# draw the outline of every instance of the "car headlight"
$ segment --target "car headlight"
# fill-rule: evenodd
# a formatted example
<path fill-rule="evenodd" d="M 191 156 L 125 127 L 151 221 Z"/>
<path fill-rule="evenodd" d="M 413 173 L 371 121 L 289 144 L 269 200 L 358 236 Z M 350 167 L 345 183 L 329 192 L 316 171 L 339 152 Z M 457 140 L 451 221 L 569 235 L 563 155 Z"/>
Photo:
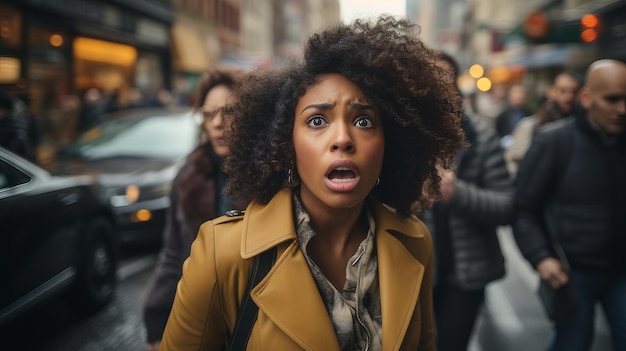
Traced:
<path fill-rule="evenodd" d="M 133 184 L 132 184 L 122 188 L 116 188 L 108 189 L 108 193 L 111 206 L 118 207 L 127 206 L 136 202 L 137 202 L 140 196 L 141 192 L 139 187 Z"/>
<path fill-rule="evenodd" d="M 122 187 L 109 188 L 106 193 L 111 205 L 114 207 L 121 207 L 133 204 L 139 201 L 143 201 L 165 197 L 168 197 L 171 189 L 172 183 L 169 181 L 160 183 L 140 186 L 133 184 Z"/>

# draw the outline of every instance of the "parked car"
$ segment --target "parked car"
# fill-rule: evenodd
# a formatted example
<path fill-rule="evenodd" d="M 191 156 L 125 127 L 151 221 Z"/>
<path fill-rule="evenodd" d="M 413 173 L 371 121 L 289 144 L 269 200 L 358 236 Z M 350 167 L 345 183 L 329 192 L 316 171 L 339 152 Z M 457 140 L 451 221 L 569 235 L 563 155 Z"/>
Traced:
<path fill-rule="evenodd" d="M 55 177 L 40 167 L 0 147 L 0 266 L 2 281 L 0 292 L 0 327 L 44 301 L 63 292 L 81 312 L 95 312 L 112 300 L 116 284 L 116 274 L 118 259 L 118 245 L 113 217 L 109 207 L 100 200 L 98 187 L 93 178 L 85 176 Z"/>
<path fill-rule="evenodd" d="M 170 205 L 169 194 L 173 180 L 186 157 L 197 144 L 198 132 L 198 116 L 190 110 L 146 109 L 125 110 L 100 118 L 97 124 L 80 135 L 77 140 L 60 151 L 53 166 L 49 168 L 54 174 L 88 174 L 95 175 L 102 186 L 102 196 L 112 209 L 116 223 L 120 231 L 120 241 L 122 246 L 137 245 L 160 245 L 165 221 L 165 214 Z"/>

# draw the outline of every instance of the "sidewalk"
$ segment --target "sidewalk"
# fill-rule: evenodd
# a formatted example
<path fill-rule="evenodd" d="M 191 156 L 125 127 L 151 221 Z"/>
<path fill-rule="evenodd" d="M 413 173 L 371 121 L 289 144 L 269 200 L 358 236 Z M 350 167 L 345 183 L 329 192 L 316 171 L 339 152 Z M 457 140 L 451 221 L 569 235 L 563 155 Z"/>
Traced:
<path fill-rule="evenodd" d="M 553 335 L 552 325 L 545 315 L 536 293 L 539 278 L 536 273 L 522 257 L 513 238 L 510 227 L 502 227 L 498 233 L 501 246 L 507 262 L 507 275 L 503 279 L 489 285 L 486 291 L 486 301 L 476 326 L 474 334 L 469 347 L 470 351 L 535 351 L 545 350 Z M 602 309 L 598 306 L 596 313 L 596 325 L 594 342 L 591 351 L 610 351 L 611 347 L 609 331 Z"/>

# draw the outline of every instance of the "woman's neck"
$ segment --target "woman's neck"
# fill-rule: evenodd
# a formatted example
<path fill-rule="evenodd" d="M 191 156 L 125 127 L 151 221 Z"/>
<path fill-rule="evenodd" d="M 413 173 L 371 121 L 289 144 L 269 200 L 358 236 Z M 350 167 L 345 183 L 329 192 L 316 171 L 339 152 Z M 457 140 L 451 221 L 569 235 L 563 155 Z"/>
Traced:
<path fill-rule="evenodd" d="M 316 246 L 321 247 L 332 252 L 336 255 L 352 255 L 362 240 L 366 237 L 368 228 L 366 216 L 362 215 L 363 209 L 362 205 L 357 208 L 347 209 L 335 209 L 320 213 L 309 213 L 312 228 L 316 231 L 317 235 L 314 240 Z"/>

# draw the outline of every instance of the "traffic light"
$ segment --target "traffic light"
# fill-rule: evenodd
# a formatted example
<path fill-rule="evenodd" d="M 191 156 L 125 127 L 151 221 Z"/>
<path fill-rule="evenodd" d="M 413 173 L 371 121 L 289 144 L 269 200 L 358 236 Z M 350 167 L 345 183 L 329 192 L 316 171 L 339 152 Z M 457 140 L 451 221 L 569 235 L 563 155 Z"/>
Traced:
<path fill-rule="evenodd" d="M 587 43 L 591 43 L 597 41 L 600 35 L 601 29 L 601 22 L 600 17 L 594 14 L 585 14 L 581 19 L 581 30 L 580 37 L 583 42 Z"/>

